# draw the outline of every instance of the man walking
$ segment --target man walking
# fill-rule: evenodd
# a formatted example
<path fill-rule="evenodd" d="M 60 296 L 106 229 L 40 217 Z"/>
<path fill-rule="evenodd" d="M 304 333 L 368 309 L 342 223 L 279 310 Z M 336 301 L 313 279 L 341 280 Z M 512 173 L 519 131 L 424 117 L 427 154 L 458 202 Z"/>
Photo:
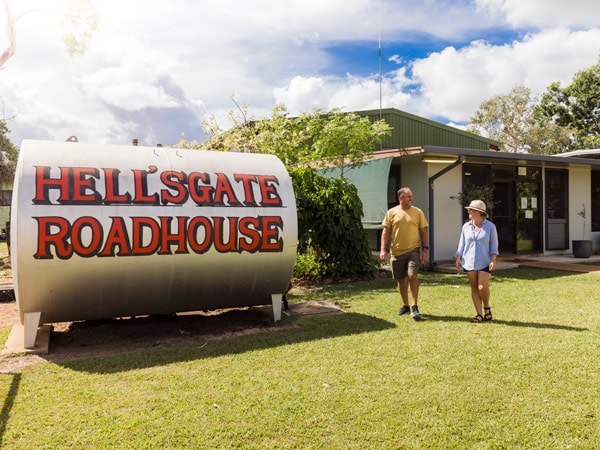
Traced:
<path fill-rule="evenodd" d="M 421 265 L 429 262 L 428 223 L 422 210 L 412 205 L 414 195 L 409 187 L 402 187 L 397 193 L 399 204 L 387 212 L 382 224 L 383 228 L 381 239 L 380 259 L 384 262 L 387 258 L 387 247 L 391 237 L 391 260 L 392 274 L 397 283 L 403 306 L 398 312 L 398 316 L 410 313 L 415 320 L 421 319 L 421 315 L 418 309 L 418 297 L 419 289 L 418 272 Z M 409 306 L 408 290 L 410 286 L 411 306 Z"/>

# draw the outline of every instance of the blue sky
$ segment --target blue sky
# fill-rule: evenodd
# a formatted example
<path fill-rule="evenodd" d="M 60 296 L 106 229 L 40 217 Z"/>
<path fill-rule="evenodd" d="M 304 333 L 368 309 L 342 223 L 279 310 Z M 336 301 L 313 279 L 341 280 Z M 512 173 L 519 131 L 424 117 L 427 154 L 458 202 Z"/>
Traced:
<path fill-rule="evenodd" d="M 64 0 L 8 0 L 18 20 L 16 25 L 17 51 L 0 72 L 0 95 L 13 140 L 18 146 L 23 139 L 64 140 L 73 134 L 81 141 L 125 145 L 136 137 L 142 145 L 173 145 L 181 139 L 204 141 L 201 121 L 213 116 L 223 129 L 231 126 L 227 113 L 238 104 L 248 104 L 253 119 L 267 116 L 276 103 L 284 103 L 292 115 L 317 107 L 326 110 L 336 107 L 349 111 L 378 108 L 380 86 L 383 108 L 395 108 L 462 128 L 483 101 L 522 85 L 530 88 L 535 95 L 541 95 L 552 81 L 569 84 L 576 72 L 596 64 L 600 55 L 600 3 L 596 0 L 420 0 L 125 0 L 89 0 L 101 21 L 82 56 L 69 56 L 61 39 L 60 14 L 64 9 Z M 379 76 L 378 41 L 382 49 L 382 80 Z M 7 37 L 0 33 L 0 52 L 8 45 Z M 1 11 L 0 18 L 3 31 L 6 15 Z"/>
<path fill-rule="evenodd" d="M 332 73 L 338 76 L 343 76 L 349 72 L 355 75 L 366 76 L 379 72 L 379 47 L 381 50 L 382 74 L 388 74 L 396 70 L 398 65 L 395 61 L 399 59 L 405 62 L 426 58 L 432 53 L 441 51 L 447 47 L 452 46 L 459 48 L 468 46 L 471 42 L 468 38 L 453 40 L 442 40 L 426 34 L 415 35 L 406 41 L 385 41 L 377 39 L 370 41 L 344 42 L 333 43 L 325 48 L 333 60 L 331 65 Z M 486 31 L 484 39 L 492 45 L 499 45 L 519 39 L 525 32 L 521 30 L 516 31 L 500 29 Z"/>

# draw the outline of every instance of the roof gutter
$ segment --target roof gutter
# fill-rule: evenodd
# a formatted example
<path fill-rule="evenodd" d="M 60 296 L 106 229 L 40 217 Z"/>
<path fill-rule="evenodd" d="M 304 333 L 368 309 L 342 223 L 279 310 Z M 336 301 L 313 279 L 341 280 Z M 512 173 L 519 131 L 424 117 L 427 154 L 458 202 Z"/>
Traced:
<path fill-rule="evenodd" d="M 429 247 L 430 259 L 429 264 L 431 265 L 435 263 L 435 250 L 434 246 L 435 242 L 433 238 L 434 234 L 434 181 L 456 167 L 464 163 L 464 155 L 458 155 L 458 159 L 454 162 L 430 177 L 429 176 L 428 183 L 429 217 Z"/>

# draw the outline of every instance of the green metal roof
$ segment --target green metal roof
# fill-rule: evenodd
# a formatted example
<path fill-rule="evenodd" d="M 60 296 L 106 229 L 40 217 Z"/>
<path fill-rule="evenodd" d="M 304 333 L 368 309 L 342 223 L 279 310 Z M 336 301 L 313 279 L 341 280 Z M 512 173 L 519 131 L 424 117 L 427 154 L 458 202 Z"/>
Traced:
<path fill-rule="evenodd" d="M 436 146 L 483 150 L 499 150 L 501 142 L 493 140 L 424 118 L 392 108 L 377 110 L 355 111 L 356 114 L 369 117 L 370 120 L 375 121 L 382 119 L 392 127 L 392 135 L 383 142 L 383 147 L 390 149 L 430 146 Z"/>

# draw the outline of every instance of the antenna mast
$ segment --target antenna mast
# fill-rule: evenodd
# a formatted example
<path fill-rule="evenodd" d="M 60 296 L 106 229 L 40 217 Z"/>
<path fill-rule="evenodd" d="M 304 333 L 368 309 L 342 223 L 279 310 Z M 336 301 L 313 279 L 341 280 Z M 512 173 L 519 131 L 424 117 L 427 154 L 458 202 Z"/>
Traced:
<path fill-rule="evenodd" d="M 382 118 L 382 60 L 381 37 L 381 0 L 379 0 L 378 5 L 379 5 L 378 32 L 378 48 L 379 70 L 379 103 L 380 121 Z"/>

